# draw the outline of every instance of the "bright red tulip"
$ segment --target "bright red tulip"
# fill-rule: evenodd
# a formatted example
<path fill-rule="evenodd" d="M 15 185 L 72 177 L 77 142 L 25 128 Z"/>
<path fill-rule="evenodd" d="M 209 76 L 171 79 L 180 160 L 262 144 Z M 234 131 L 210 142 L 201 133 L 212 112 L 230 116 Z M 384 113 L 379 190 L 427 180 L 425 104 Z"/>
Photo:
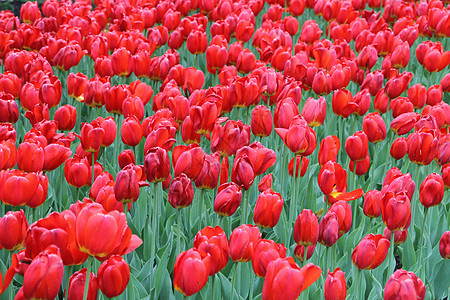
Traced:
<path fill-rule="evenodd" d="M 347 287 L 345 277 L 345 273 L 340 270 L 340 268 L 336 268 L 334 272 L 327 271 L 329 272 L 325 281 L 324 292 L 324 296 L 325 300 L 345 300 L 347 293 Z"/>
<path fill-rule="evenodd" d="M 440 239 L 439 245 L 439 249 L 441 257 L 445 259 L 450 259 L 450 231 L 447 231 L 443 233 Z"/>
<path fill-rule="evenodd" d="M 317 217 L 312 211 L 308 209 L 304 209 L 299 215 L 296 220 L 294 227 L 294 238 L 295 242 L 299 245 L 308 246 L 314 245 L 317 243 L 319 235 L 319 225 Z"/>
<path fill-rule="evenodd" d="M 395 231 L 394 234 L 394 241 L 395 245 L 399 245 L 404 243 L 407 237 L 407 229 L 406 229 L 402 231 Z M 383 231 L 383 235 L 390 241 L 391 241 L 391 231 L 386 227 Z"/>
<path fill-rule="evenodd" d="M 393 120 L 391 121 L 390 128 L 392 131 L 398 135 L 403 135 L 409 132 L 414 126 L 418 120 L 419 120 L 420 116 L 418 113 L 412 112 L 410 113 L 404 113 L 400 115 Z"/>
<path fill-rule="evenodd" d="M 384 140 L 386 136 L 386 127 L 384 121 L 378 112 L 377 112 L 366 115 L 363 119 L 363 129 L 368 138 L 368 140 L 372 143 L 376 143 Z"/>
<path fill-rule="evenodd" d="M 381 200 L 381 204 L 382 218 L 387 228 L 391 231 L 403 230 L 408 228 L 410 224 L 411 220 L 411 205 L 410 200 L 407 195 L 404 191 L 395 194 L 391 192 L 386 193 Z"/>
<path fill-rule="evenodd" d="M 122 294 L 126 288 L 128 284 L 130 277 L 130 270 L 128 264 L 121 256 L 115 255 L 102 263 L 99 268 L 97 274 L 98 281 L 99 287 L 103 294 L 109 298 L 113 298 L 118 296 Z"/>
<path fill-rule="evenodd" d="M 69 279 L 69 285 L 65 292 L 67 293 L 67 299 L 75 300 L 83 298 L 87 273 L 87 269 L 84 268 L 79 271 L 75 272 Z M 98 282 L 97 278 L 94 273 L 91 272 L 89 278 L 89 284 L 87 296 L 87 299 L 92 300 L 97 299 L 98 289 Z"/>
<path fill-rule="evenodd" d="M 424 179 L 420 187 L 419 194 L 419 199 L 424 207 L 431 207 L 440 204 L 443 199 L 444 195 L 444 183 L 443 179 L 439 174 L 435 173 L 431 173 Z"/>
<path fill-rule="evenodd" d="M 145 170 L 147 180 L 151 183 L 155 183 L 162 182 L 166 180 L 170 174 L 170 161 L 166 150 L 158 147 L 150 149 L 146 154 L 144 161 L 144 172 Z"/>
<path fill-rule="evenodd" d="M 244 224 L 234 229 L 230 236 L 229 242 L 230 256 L 234 262 L 248 262 L 251 258 L 251 251 L 253 247 L 261 238 L 261 233 L 256 225 L 250 225 Z"/>
<path fill-rule="evenodd" d="M 414 274 L 413 272 L 409 272 L 402 269 L 397 269 L 392 275 L 387 282 L 385 286 L 384 293 L 384 300 L 391 300 L 398 299 L 402 300 L 411 299 L 415 299 L 420 300 L 425 299 L 425 295 L 426 291 L 425 286 L 421 279 Z"/>
<path fill-rule="evenodd" d="M 234 214 L 241 203 L 242 196 L 241 187 L 232 182 L 230 183 L 225 183 L 219 186 L 216 197 L 214 201 L 214 211 L 222 216 L 230 216 Z"/>
<path fill-rule="evenodd" d="M 209 254 L 211 257 L 211 263 L 209 273 L 210 277 L 221 271 L 226 265 L 228 261 L 229 255 L 228 241 L 224 231 L 218 225 L 214 228 L 210 226 L 207 226 L 196 234 L 193 245 L 194 249 Z"/>
<path fill-rule="evenodd" d="M 381 214 L 381 202 L 382 194 L 380 191 L 376 190 L 370 190 L 365 194 L 364 199 L 363 209 L 363 213 L 370 218 L 376 218 L 380 216 Z"/>
<path fill-rule="evenodd" d="M 266 106 L 262 105 L 258 105 L 252 110 L 251 121 L 251 128 L 252 132 L 255 136 L 268 137 L 272 131 L 273 126 L 272 115 L 270 111 Z"/>
<path fill-rule="evenodd" d="M 362 131 L 357 131 L 356 133 L 351 136 L 347 138 L 345 145 L 345 149 L 348 155 L 352 161 L 358 161 L 362 160 L 367 156 L 368 152 L 368 138 L 366 134 Z"/>
<path fill-rule="evenodd" d="M 329 161 L 336 162 L 338 153 L 340 148 L 340 141 L 338 137 L 336 136 L 328 136 L 322 140 L 320 145 L 318 157 L 319 163 L 322 167 Z"/>
<path fill-rule="evenodd" d="M 23 210 L 14 212 L 9 210 L 0 220 L 0 246 L 5 249 L 9 251 L 21 250 L 24 246 L 26 233 L 29 226 Z"/>
<path fill-rule="evenodd" d="M 257 199 L 256 206 L 255 206 L 253 219 L 256 224 L 262 227 L 273 228 L 278 222 L 283 206 L 284 202 L 279 193 L 275 193 L 273 190 L 269 189 L 260 194 Z"/>
<path fill-rule="evenodd" d="M 269 264 L 273 261 L 279 258 L 286 258 L 286 249 L 283 244 L 278 244 L 271 240 L 261 239 L 252 245 L 254 246 L 251 251 L 251 260 L 254 273 L 259 277 L 265 277 L 267 270 Z"/>
<path fill-rule="evenodd" d="M 351 256 L 353 264 L 360 270 L 366 269 L 371 270 L 377 268 L 385 259 L 387 255 L 389 249 L 390 243 L 388 239 L 381 235 L 376 235 L 371 233 L 365 236 L 358 244 L 354 249 Z"/>
<path fill-rule="evenodd" d="M 195 249 L 190 249 L 179 254 L 175 262 L 174 271 L 174 277 L 173 282 L 175 289 L 187 297 L 188 297 L 200 291 L 205 285 L 208 279 L 210 273 L 211 261 L 211 255 L 194 248 Z"/>
<path fill-rule="evenodd" d="M 324 97 L 320 97 L 316 100 L 310 96 L 305 103 L 301 112 L 301 116 L 305 119 L 310 127 L 317 127 L 323 124 L 326 116 L 326 101 Z"/>
<path fill-rule="evenodd" d="M 402 137 L 398 137 L 400 138 L 396 138 L 392 144 L 390 150 L 390 154 L 393 158 L 397 160 L 401 159 L 406 155 L 408 148 L 407 142 L 406 138 Z"/>

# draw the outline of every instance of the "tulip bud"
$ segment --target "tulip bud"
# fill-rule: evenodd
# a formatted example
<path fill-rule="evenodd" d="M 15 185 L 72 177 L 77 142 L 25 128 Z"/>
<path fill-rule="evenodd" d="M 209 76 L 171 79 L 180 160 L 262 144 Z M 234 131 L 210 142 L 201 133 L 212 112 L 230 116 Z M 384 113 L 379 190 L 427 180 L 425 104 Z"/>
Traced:
<path fill-rule="evenodd" d="M 366 134 L 362 131 L 357 131 L 355 134 L 347 138 L 345 145 L 345 149 L 348 155 L 352 161 L 357 161 L 362 160 L 367 156 L 368 152 L 368 138 Z"/>
<path fill-rule="evenodd" d="M 118 158 L 119 166 L 122 169 L 126 166 L 130 164 L 135 164 L 135 157 L 133 151 L 129 149 L 127 149 L 125 150 L 119 154 Z"/>
<path fill-rule="evenodd" d="M 102 263 L 99 268 L 97 274 L 98 281 L 99 287 L 102 292 L 105 296 L 109 298 L 113 298 L 118 296 L 122 294 L 126 288 L 130 278 L 130 270 L 128 265 L 124 259 L 117 255 L 115 255 L 110 258 Z"/>
<path fill-rule="evenodd" d="M 419 194 L 419 199 L 424 207 L 431 207 L 440 204 L 443 199 L 444 195 L 444 182 L 441 176 L 436 173 L 432 173 L 427 176 L 423 181 L 420 187 Z"/>
<path fill-rule="evenodd" d="M 182 172 L 180 175 L 174 178 L 170 186 L 168 193 L 168 200 L 171 205 L 176 209 L 180 209 L 191 205 L 194 196 L 194 192 L 192 183 L 190 179 Z"/>
<path fill-rule="evenodd" d="M 260 194 L 257 199 L 256 205 L 254 211 L 254 215 L 253 219 L 256 224 L 263 227 L 273 228 L 278 222 L 283 206 L 284 202 L 279 193 L 275 193 L 272 189 L 268 189 Z"/>
<path fill-rule="evenodd" d="M 408 148 L 407 142 L 406 138 L 402 137 L 400 137 L 395 139 L 391 146 L 390 153 L 390 154 L 393 158 L 397 160 L 401 159 L 406 155 Z"/>
<path fill-rule="evenodd" d="M 363 213 L 370 218 L 376 218 L 381 215 L 381 202 L 382 194 L 380 191 L 376 190 L 370 190 L 365 194 L 364 199 L 363 209 Z"/>
<path fill-rule="evenodd" d="M 406 229 L 402 231 L 395 231 L 394 234 L 394 243 L 395 245 L 399 245 L 404 243 L 407 237 L 407 229 Z M 383 236 L 386 237 L 391 243 L 391 231 L 386 227 L 383 231 Z"/>
<path fill-rule="evenodd" d="M 273 126 L 272 115 L 270 111 L 267 107 L 263 105 L 260 105 L 255 107 L 252 111 L 251 120 L 251 127 L 252 133 L 256 136 L 266 137 L 270 135 Z"/>
<path fill-rule="evenodd" d="M 299 215 L 296 220 L 293 233 L 295 242 L 300 245 L 309 246 L 314 245 L 317 243 L 319 235 L 319 225 L 317 217 L 312 211 L 308 209 L 304 209 Z"/>
<path fill-rule="evenodd" d="M 121 170 L 117 175 L 116 180 L 114 184 L 114 193 L 116 200 L 122 203 L 134 203 L 139 197 L 139 182 L 136 172 L 132 166 L 128 166 Z"/>
<path fill-rule="evenodd" d="M 271 172 L 270 174 L 268 174 L 263 177 L 258 185 L 258 191 L 261 193 L 268 189 L 270 189 L 272 186 L 273 176 Z"/>
<path fill-rule="evenodd" d="M 330 247 L 334 245 L 337 241 L 339 237 L 339 221 L 338 217 L 334 212 L 330 212 L 325 215 L 322 219 L 319 225 L 319 237 L 318 242 L 325 246 Z"/>
<path fill-rule="evenodd" d="M 313 246 L 305 246 L 296 244 L 294 251 L 294 255 L 299 261 L 304 262 L 305 258 L 304 255 L 305 247 L 306 247 L 307 255 L 306 260 L 309 260 L 312 256 L 315 250 L 317 244 L 311 245 Z"/>
<path fill-rule="evenodd" d="M 216 197 L 214 203 L 214 211 L 222 216 L 230 216 L 234 214 L 241 203 L 242 194 L 240 186 L 232 182 L 230 183 L 225 183 L 219 186 Z"/>
<path fill-rule="evenodd" d="M 0 246 L 9 251 L 21 250 L 24 246 L 26 233 L 29 226 L 23 210 L 14 212 L 9 210 L 0 220 Z"/>
<path fill-rule="evenodd" d="M 158 147 L 154 147 L 149 150 L 146 154 L 144 162 L 144 172 L 145 170 L 147 180 L 151 183 L 163 182 L 167 179 L 170 174 L 170 161 L 166 150 Z"/>
<path fill-rule="evenodd" d="M 441 257 L 445 259 L 450 259 L 450 231 L 447 231 L 442 234 L 442 235 L 439 242 L 439 249 Z"/>
<path fill-rule="evenodd" d="M 376 143 L 381 141 L 385 139 L 386 137 L 386 127 L 384 121 L 378 112 L 377 112 L 366 115 L 363 119 L 363 129 L 368 138 L 368 140 L 372 143 Z"/>
<path fill-rule="evenodd" d="M 190 249 L 179 254 L 176 259 L 174 267 L 174 277 L 173 282 L 175 289 L 187 297 L 188 297 L 200 291 L 205 285 L 208 279 L 210 272 L 211 260 L 211 256 L 203 251 L 200 251 L 196 249 Z"/>

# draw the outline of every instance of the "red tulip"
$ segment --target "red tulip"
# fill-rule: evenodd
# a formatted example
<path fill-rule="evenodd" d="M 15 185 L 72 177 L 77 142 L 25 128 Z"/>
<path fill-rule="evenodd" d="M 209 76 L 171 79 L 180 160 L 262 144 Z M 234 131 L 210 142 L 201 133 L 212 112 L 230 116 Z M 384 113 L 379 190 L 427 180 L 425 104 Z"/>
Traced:
<path fill-rule="evenodd" d="M 48 185 L 49 184 L 47 175 L 44 176 L 41 172 L 35 173 L 25 173 L 19 170 L 6 170 L 4 171 L 0 171 L 0 198 L 3 203 L 12 206 L 21 206 L 26 205 L 32 208 L 34 208 L 43 204 L 47 197 Z M 13 193 L 10 191 L 16 191 Z"/>
<path fill-rule="evenodd" d="M 425 129 L 410 135 L 407 140 L 408 148 L 408 156 L 411 162 L 422 165 L 426 165 L 430 164 L 434 157 L 438 146 L 438 141 L 436 137 L 434 131 Z"/>
<path fill-rule="evenodd" d="M 248 190 L 253 183 L 255 176 L 254 169 L 249 157 L 245 154 L 238 156 L 234 161 L 231 177 L 232 181 L 241 186 L 244 190 Z"/>
<path fill-rule="evenodd" d="M 349 203 L 343 200 L 338 200 L 340 201 L 335 202 L 330 208 L 328 212 L 331 213 L 335 213 L 338 219 L 339 227 L 339 235 L 342 235 L 346 233 L 350 230 L 352 223 L 352 212 L 351 207 Z"/>
<path fill-rule="evenodd" d="M 347 287 L 345 277 L 345 273 L 340 270 L 340 268 L 336 268 L 334 272 L 327 271 L 329 272 L 325 281 L 324 292 L 324 296 L 325 300 L 345 300 L 347 293 Z"/>
<path fill-rule="evenodd" d="M 236 153 L 235 160 L 239 159 L 242 156 L 247 155 L 253 168 L 255 176 L 258 176 L 264 173 L 271 167 L 275 164 L 276 160 L 276 153 L 271 149 L 264 147 L 261 143 L 257 142 L 253 142 L 250 146 L 245 146 L 239 149 Z"/>
<path fill-rule="evenodd" d="M 187 48 L 189 52 L 195 55 L 199 54 L 203 54 L 207 49 L 207 36 L 205 32 L 200 30 L 195 30 L 190 33 L 187 38 L 186 43 Z"/>
<path fill-rule="evenodd" d="M 217 187 L 219 177 L 221 169 L 219 152 L 215 152 L 214 154 L 210 155 L 206 155 L 201 169 L 194 181 L 197 188 L 204 189 L 213 189 Z"/>
<path fill-rule="evenodd" d="M 411 220 L 411 205 L 410 200 L 404 191 L 395 194 L 391 192 L 386 193 L 381 200 L 381 204 L 382 218 L 387 228 L 391 231 L 403 230 L 408 228 L 410 224 Z"/>
<path fill-rule="evenodd" d="M 17 164 L 19 169 L 26 172 L 37 172 L 43 170 L 44 160 L 44 149 L 38 144 L 31 141 L 25 141 L 19 145 L 18 149 Z"/>
<path fill-rule="evenodd" d="M 279 193 L 275 193 L 273 190 L 269 189 L 260 194 L 257 199 L 256 205 L 254 211 L 254 215 L 253 219 L 256 224 L 262 227 L 273 228 L 278 222 L 283 206 L 284 202 Z"/>
<path fill-rule="evenodd" d="M 425 299 L 425 295 L 426 291 L 425 286 L 421 279 L 416 276 L 413 272 L 409 272 L 402 269 L 397 269 L 392 275 L 387 282 L 384 291 L 384 300 L 391 300 L 398 299 L 402 300 L 411 299 L 416 299 L 418 300 Z"/>
<path fill-rule="evenodd" d="M 386 135 L 386 127 L 384 121 L 378 112 L 377 112 L 366 115 L 363 119 L 363 129 L 368 138 L 368 140 L 372 143 L 376 143 L 381 141 L 385 139 Z"/>
<path fill-rule="evenodd" d="M 248 262 L 251 258 L 251 251 L 253 247 L 261 238 L 261 234 L 257 226 L 253 225 L 242 224 L 238 227 L 234 229 L 230 236 L 229 242 L 230 256 L 234 262 Z"/>
<path fill-rule="evenodd" d="M 168 193 L 168 202 L 176 209 L 180 209 L 188 206 L 193 202 L 194 192 L 191 180 L 183 173 L 181 174 L 174 178 L 170 186 Z"/>
<path fill-rule="evenodd" d="M 382 194 L 380 191 L 376 190 L 371 190 L 367 192 L 366 193 L 364 197 L 363 212 L 363 213 L 370 218 L 376 218 L 380 216 L 381 214 L 381 202 Z"/>
<path fill-rule="evenodd" d="M 292 300 L 297 299 L 302 291 L 303 291 L 318 279 L 321 274 L 321 270 L 319 267 L 312 264 L 308 264 L 300 269 L 295 263 L 293 257 L 287 258 L 279 258 L 275 260 L 268 265 L 266 276 L 263 287 L 262 294 L 262 299 L 267 300 L 273 300 L 281 298 Z"/>
<path fill-rule="evenodd" d="M 439 242 L 439 249 L 441 257 L 445 259 L 450 259 L 450 231 L 447 231 L 442 234 L 442 235 Z"/>
<path fill-rule="evenodd" d="M 426 87 L 425 87 L 419 83 L 410 87 L 407 92 L 408 98 L 413 104 L 415 109 L 420 109 L 424 106 L 427 99 L 427 91 Z"/>
<path fill-rule="evenodd" d="M 402 137 L 398 137 L 400 138 L 396 138 L 392 144 L 390 150 L 390 154 L 393 158 L 397 160 L 401 159 L 406 155 L 408 148 L 407 142 L 406 138 Z"/>
<path fill-rule="evenodd" d="M 79 271 L 73 273 L 69 280 L 69 285 L 65 292 L 67 292 L 67 299 L 82 299 L 84 293 L 87 269 L 85 267 Z M 98 282 L 97 278 L 94 273 L 91 272 L 89 276 L 89 286 L 88 288 L 87 299 L 92 300 L 97 299 L 98 289 Z"/>
<path fill-rule="evenodd" d="M 299 40 L 300 40 L 308 44 L 313 44 L 314 41 L 319 40 L 322 33 L 317 23 L 313 20 L 308 20 L 303 24 L 302 28 L 301 33 Z"/>
<path fill-rule="evenodd" d="M 278 244 L 271 240 L 261 239 L 255 243 L 251 251 L 251 259 L 253 270 L 256 275 L 260 277 L 265 277 L 266 275 L 268 265 L 273 261 L 279 258 L 286 258 L 286 249 L 283 244 Z"/>
<path fill-rule="evenodd" d="M 357 131 L 356 133 L 351 136 L 347 138 L 345 145 L 345 149 L 348 155 L 352 161 L 357 161 L 362 160 L 367 156 L 368 152 L 368 138 L 366 134 L 362 131 Z"/>
<path fill-rule="evenodd" d="M 307 209 L 303 209 L 297 218 L 294 227 L 294 238 L 295 242 L 299 245 L 309 246 L 317 244 L 319 233 L 319 225 L 317 217 L 311 210 Z"/>
<path fill-rule="evenodd" d="M 340 236 L 339 233 L 339 221 L 338 216 L 333 212 L 332 212 L 325 214 L 325 215 L 322 219 L 319 225 L 319 237 L 318 242 L 325 246 L 330 247 L 334 245 L 337 241 Z"/>
<path fill-rule="evenodd" d="M 135 170 L 132 166 L 127 166 L 121 170 L 117 175 L 116 180 L 114 184 L 114 193 L 116 200 L 122 203 L 134 203 L 139 197 L 139 180 Z"/>
<path fill-rule="evenodd" d="M 227 238 L 223 230 L 218 226 L 214 227 L 208 226 L 203 229 L 199 231 L 196 235 L 194 239 L 194 249 L 209 254 L 211 257 L 211 263 L 209 273 L 210 277 L 221 271 L 226 265 L 228 261 L 229 255 L 229 251 Z"/>
<path fill-rule="evenodd" d="M 295 117 L 288 128 L 290 129 L 278 128 L 275 129 L 277 133 L 282 139 L 288 148 L 295 154 L 299 154 L 305 156 L 307 156 L 311 154 L 317 146 L 316 135 L 313 129 L 309 127 L 305 120 L 299 117 Z"/>
<path fill-rule="evenodd" d="M 266 106 L 262 105 L 258 105 L 252 110 L 251 121 L 251 127 L 252 133 L 256 136 L 266 137 L 269 136 L 272 131 L 273 123 L 272 119 L 272 115 L 270 111 Z"/>
<path fill-rule="evenodd" d="M 296 178 L 299 176 L 300 162 L 301 164 L 300 177 L 302 177 L 305 175 L 307 168 L 309 164 L 309 159 L 305 157 L 298 155 L 293 158 L 290 161 L 288 165 L 288 172 L 291 177 L 294 177 L 294 159 L 295 161 L 295 176 Z"/>
<path fill-rule="evenodd" d="M 387 96 L 391 99 L 395 98 L 399 96 L 405 91 L 406 91 L 411 80 L 413 76 L 414 75 L 410 72 L 405 72 L 407 73 L 402 73 L 395 76 L 389 79 L 385 86 L 385 92 Z"/>
<path fill-rule="evenodd" d="M 122 142 L 127 145 L 134 147 L 138 145 L 142 139 L 143 133 L 142 125 L 140 123 L 137 117 L 133 115 L 131 115 L 123 120 L 121 128 L 121 134 Z"/>
<path fill-rule="evenodd" d="M 25 272 L 23 282 L 23 294 L 26 299 L 53 299 L 57 297 L 63 279 L 64 267 L 60 256 L 60 252 L 57 247 L 52 245 L 35 257 Z"/>
<path fill-rule="evenodd" d="M 72 106 L 67 104 L 58 108 L 55 113 L 54 118 L 57 121 L 58 125 L 58 129 L 61 130 L 67 131 L 72 130 L 75 126 L 77 116 L 77 112 L 75 108 L 75 107 Z"/>
<path fill-rule="evenodd" d="M 359 107 L 358 106 L 355 102 L 351 93 L 351 92 L 343 88 L 343 89 L 338 90 L 333 92 L 332 102 L 333 112 L 337 115 L 346 118 L 351 114 L 357 111 Z"/>
<path fill-rule="evenodd" d="M 19 113 L 17 104 L 14 100 L 14 98 L 11 94 L 2 92 L 0 92 L 0 122 L 16 123 L 18 121 Z"/>
<path fill-rule="evenodd" d="M 444 195 L 444 182 L 442 178 L 439 174 L 435 173 L 431 173 L 424 179 L 420 187 L 419 194 L 419 199 L 424 207 L 431 207 L 440 204 L 443 199 Z"/>
<path fill-rule="evenodd" d="M 111 56 L 111 63 L 112 69 L 115 75 L 120 76 L 128 77 L 131 74 L 132 70 L 132 55 L 126 48 L 120 47 L 122 48 L 115 49 L 115 50 Z"/>
<path fill-rule="evenodd" d="M 102 292 L 106 297 L 111 298 L 117 297 L 123 293 L 127 286 L 130 278 L 130 270 L 128 264 L 121 256 L 115 255 L 110 258 L 102 263 L 99 268 L 97 275 L 99 287 Z"/>
<path fill-rule="evenodd" d="M 214 203 L 214 211 L 222 216 L 230 216 L 234 214 L 241 203 L 242 196 L 241 187 L 232 182 L 230 183 L 225 183 L 219 186 L 216 197 Z"/>
<path fill-rule="evenodd" d="M 303 246 L 296 244 L 294 251 L 294 255 L 299 261 L 304 262 L 305 258 L 304 255 L 305 247 L 307 252 L 306 260 L 309 260 L 312 256 L 315 250 L 317 244 L 311 246 Z"/>
<path fill-rule="evenodd" d="M 407 229 L 406 229 L 402 231 L 395 231 L 394 234 L 394 243 L 395 245 L 399 245 L 404 243 L 407 237 Z M 386 237 L 391 243 L 391 231 L 387 228 L 386 227 L 383 231 L 383 236 Z"/>
<path fill-rule="evenodd" d="M 89 203 L 80 210 L 76 217 L 75 226 L 75 235 L 77 243 L 81 251 L 96 257 L 102 261 L 107 259 L 113 255 L 124 255 L 133 251 L 142 244 L 141 239 L 132 233 L 126 222 L 125 214 L 114 211 L 107 213 L 100 204 L 94 203 Z"/>
<path fill-rule="evenodd" d="M 144 172 L 145 170 L 147 180 L 151 183 L 163 182 L 167 179 L 170 174 L 170 161 L 166 150 L 158 147 L 150 149 L 146 154 L 144 162 Z"/>
<path fill-rule="evenodd" d="M 412 112 L 410 113 L 404 113 L 400 115 L 393 120 L 391 121 L 390 128 L 392 131 L 398 135 L 403 135 L 409 132 L 414 126 L 418 120 L 419 120 L 420 116 L 418 113 Z"/>
<path fill-rule="evenodd" d="M 259 192 L 263 192 L 266 190 L 271 188 L 272 186 L 273 176 L 271 172 L 263 177 L 258 185 L 258 190 Z"/>
<path fill-rule="evenodd" d="M 244 146 L 248 146 L 250 142 L 250 126 L 244 124 L 240 121 L 228 120 L 223 127 L 217 124 L 215 125 L 213 130 L 211 134 L 211 151 L 213 152 L 220 151 L 222 156 L 230 156 L 236 153 L 237 150 Z"/>
<path fill-rule="evenodd" d="M 310 96 L 305 103 L 301 112 L 301 116 L 305 119 L 310 127 L 317 127 L 323 124 L 326 116 L 326 101 L 324 97 L 320 97 L 316 100 Z"/>
<path fill-rule="evenodd" d="M 322 167 L 329 161 L 336 162 L 337 158 L 337 155 L 340 148 L 340 141 L 338 137 L 336 136 L 328 136 L 322 140 L 320 145 L 318 157 L 319 163 Z"/>
<path fill-rule="evenodd" d="M 390 243 L 388 239 L 381 235 L 376 235 L 371 233 L 365 236 L 358 244 L 354 249 L 352 253 L 352 261 L 355 266 L 360 270 L 366 269 L 371 270 L 377 268 L 385 259 L 387 255 L 389 249 Z"/>
<path fill-rule="evenodd" d="M 200 291 L 205 285 L 208 279 L 210 273 L 211 259 L 211 255 L 196 249 L 190 249 L 179 254 L 175 262 L 174 271 L 174 277 L 173 281 L 175 289 L 187 297 L 188 297 Z"/>
<path fill-rule="evenodd" d="M 26 233 L 29 226 L 23 210 L 14 212 L 9 210 L 0 220 L 0 246 L 5 249 L 9 251 L 21 250 L 24 246 Z"/>

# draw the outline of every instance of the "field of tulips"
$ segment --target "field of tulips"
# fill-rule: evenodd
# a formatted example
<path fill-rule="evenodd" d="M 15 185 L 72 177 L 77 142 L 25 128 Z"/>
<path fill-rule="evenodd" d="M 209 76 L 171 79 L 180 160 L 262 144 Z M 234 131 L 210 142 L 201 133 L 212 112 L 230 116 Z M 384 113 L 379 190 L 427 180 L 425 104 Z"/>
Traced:
<path fill-rule="evenodd" d="M 47 0 L 22 4 L 19 17 L 8 11 L 0 11 L 0 298 L 5 299 L 259 299 L 450 299 L 450 4 L 448 0 L 150 0 Z"/>

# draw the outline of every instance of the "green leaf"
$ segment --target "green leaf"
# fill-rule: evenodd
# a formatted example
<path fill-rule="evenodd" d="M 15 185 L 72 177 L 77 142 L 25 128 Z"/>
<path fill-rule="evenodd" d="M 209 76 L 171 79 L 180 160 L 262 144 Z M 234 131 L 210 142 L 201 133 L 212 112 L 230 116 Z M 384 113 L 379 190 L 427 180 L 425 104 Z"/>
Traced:
<path fill-rule="evenodd" d="M 166 246 L 163 254 L 158 264 L 155 275 L 155 298 L 156 300 L 159 296 L 160 292 L 162 288 L 163 278 L 164 280 L 163 275 L 168 272 L 168 267 L 167 269 L 169 255 L 171 254 L 173 237 L 173 234 L 170 234 L 169 241 Z"/>

